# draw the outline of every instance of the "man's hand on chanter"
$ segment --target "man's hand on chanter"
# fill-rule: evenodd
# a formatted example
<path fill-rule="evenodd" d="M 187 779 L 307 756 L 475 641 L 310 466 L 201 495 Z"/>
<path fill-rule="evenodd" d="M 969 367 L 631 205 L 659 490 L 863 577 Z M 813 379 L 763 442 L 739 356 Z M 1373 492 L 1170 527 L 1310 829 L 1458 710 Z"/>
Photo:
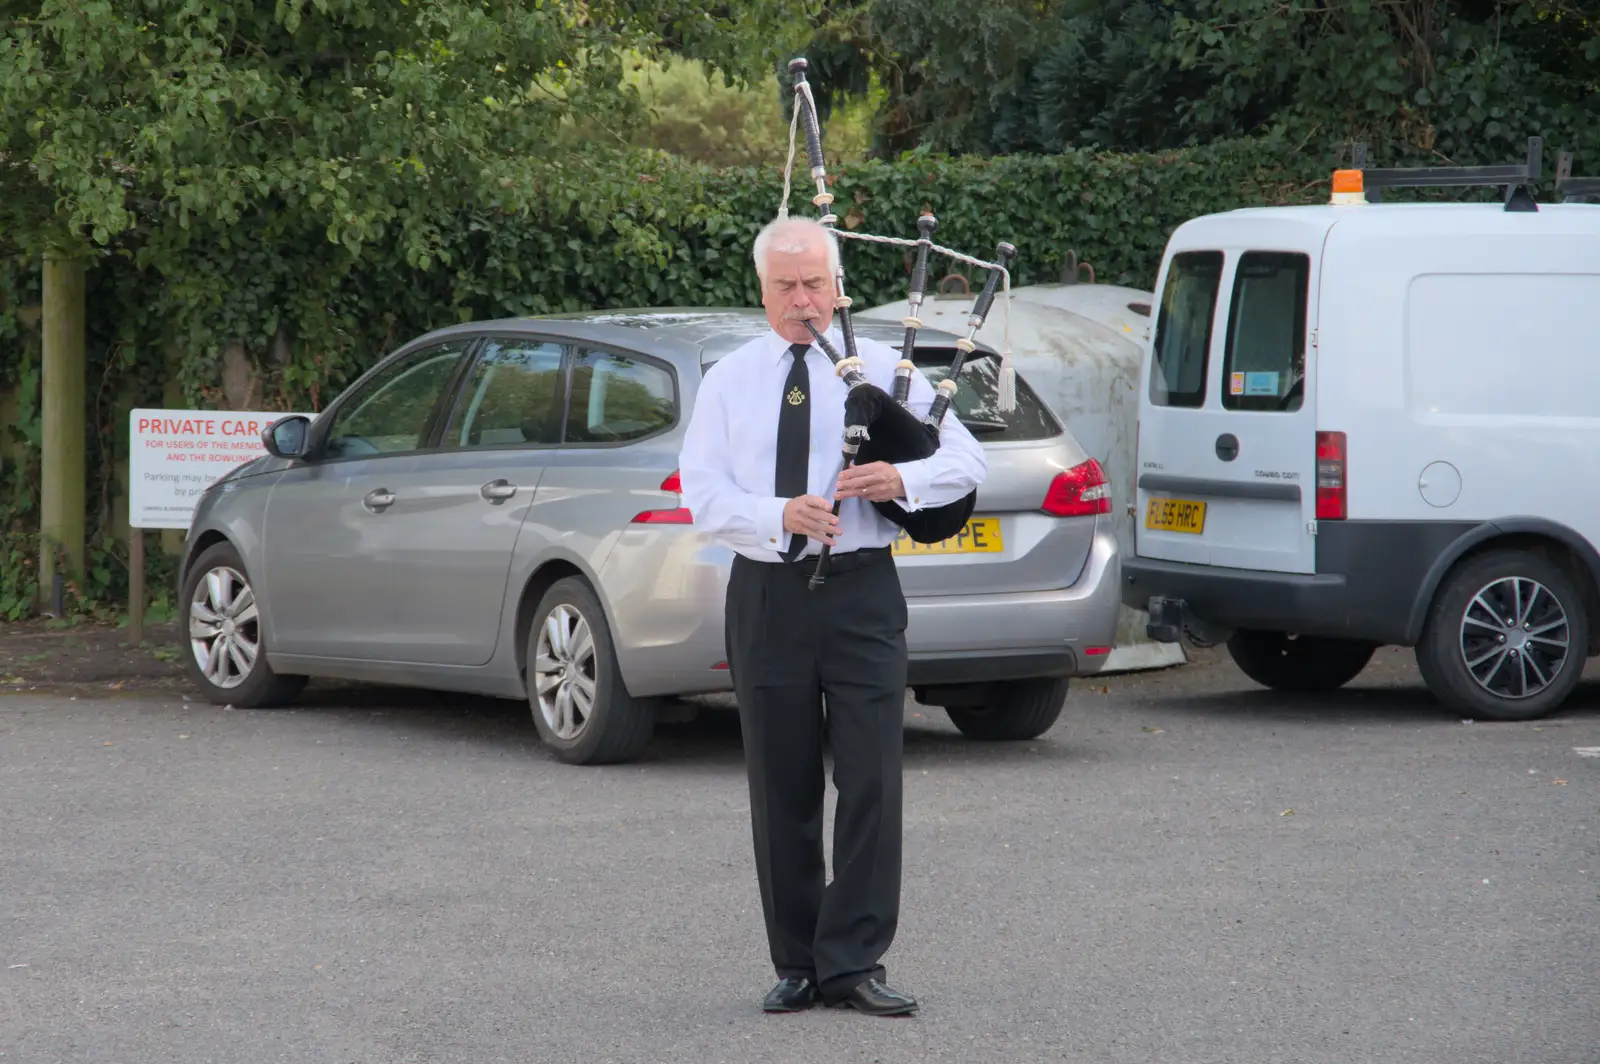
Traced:
<path fill-rule="evenodd" d="M 860 497 L 872 502 L 888 501 L 903 497 L 904 487 L 900 473 L 892 464 L 885 462 L 876 462 L 861 466 L 852 466 L 839 473 L 837 497 L 841 499 L 853 497 Z"/>
<path fill-rule="evenodd" d="M 839 519 L 832 512 L 832 503 L 813 495 L 803 495 L 791 499 L 786 503 L 783 513 L 783 523 L 786 531 L 801 534 L 831 547 L 836 544 L 840 528 Z"/>

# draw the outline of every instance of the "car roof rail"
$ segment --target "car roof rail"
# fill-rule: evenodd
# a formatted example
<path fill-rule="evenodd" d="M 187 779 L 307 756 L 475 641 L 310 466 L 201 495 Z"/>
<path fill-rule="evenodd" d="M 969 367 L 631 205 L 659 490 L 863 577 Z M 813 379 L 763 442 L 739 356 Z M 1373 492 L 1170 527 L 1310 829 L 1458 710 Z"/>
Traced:
<path fill-rule="evenodd" d="M 1555 188 L 1563 192 L 1563 203 L 1589 203 L 1600 199 L 1600 177 L 1573 177 L 1571 173 L 1572 155 L 1571 151 L 1562 151 L 1558 156 L 1555 180 Z"/>
<path fill-rule="evenodd" d="M 1395 168 L 1367 169 L 1366 164 L 1367 146 L 1365 142 L 1356 142 L 1353 147 L 1353 167 L 1362 172 L 1362 182 L 1368 202 L 1380 202 L 1382 188 L 1415 188 L 1504 186 L 1505 190 L 1505 211 L 1538 211 L 1531 189 L 1540 180 L 1542 165 L 1542 137 L 1529 137 L 1526 159 L 1522 163 L 1480 166 Z"/>

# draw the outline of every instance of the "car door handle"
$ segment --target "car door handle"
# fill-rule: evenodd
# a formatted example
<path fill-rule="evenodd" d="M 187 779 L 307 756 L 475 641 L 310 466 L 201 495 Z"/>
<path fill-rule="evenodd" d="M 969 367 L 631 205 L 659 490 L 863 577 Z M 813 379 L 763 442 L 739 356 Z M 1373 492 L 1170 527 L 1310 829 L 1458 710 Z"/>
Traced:
<path fill-rule="evenodd" d="M 392 505 L 396 498 L 395 494 L 381 487 L 368 493 L 363 497 L 363 506 L 371 512 L 378 512 Z"/>
<path fill-rule="evenodd" d="M 483 485 L 480 489 L 480 493 L 486 500 L 498 501 L 510 498 L 515 495 L 518 487 L 503 479 L 497 479 Z"/>

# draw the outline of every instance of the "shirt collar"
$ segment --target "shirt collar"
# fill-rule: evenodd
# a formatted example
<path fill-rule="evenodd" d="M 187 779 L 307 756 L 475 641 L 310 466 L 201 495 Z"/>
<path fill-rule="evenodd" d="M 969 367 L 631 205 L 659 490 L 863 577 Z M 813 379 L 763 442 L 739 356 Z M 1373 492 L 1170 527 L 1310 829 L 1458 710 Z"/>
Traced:
<path fill-rule="evenodd" d="M 768 357 L 773 365 L 778 365 L 791 348 L 791 343 L 774 331 L 768 333 Z M 843 353 L 843 339 L 836 312 L 833 322 L 823 334 L 835 349 Z M 809 348 L 823 354 L 821 348 L 813 341 Z"/>

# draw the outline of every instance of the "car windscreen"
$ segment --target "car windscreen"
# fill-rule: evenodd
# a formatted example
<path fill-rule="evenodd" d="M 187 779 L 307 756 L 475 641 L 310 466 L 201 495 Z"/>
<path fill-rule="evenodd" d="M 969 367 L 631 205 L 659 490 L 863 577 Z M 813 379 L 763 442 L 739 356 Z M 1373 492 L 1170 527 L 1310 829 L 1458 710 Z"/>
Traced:
<path fill-rule="evenodd" d="M 948 417 L 954 414 L 982 442 L 1028 441 L 1047 439 L 1060 435 L 1063 430 L 1059 421 L 1028 385 L 1019 372 L 1016 377 L 1015 410 L 1003 414 L 999 407 L 1000 360 L 998 356 L 975 357 L 963 364 Z M 913 359 L 933 387 L 945 378 L 955 353 L 954 349 L 917 345 Z"/>

